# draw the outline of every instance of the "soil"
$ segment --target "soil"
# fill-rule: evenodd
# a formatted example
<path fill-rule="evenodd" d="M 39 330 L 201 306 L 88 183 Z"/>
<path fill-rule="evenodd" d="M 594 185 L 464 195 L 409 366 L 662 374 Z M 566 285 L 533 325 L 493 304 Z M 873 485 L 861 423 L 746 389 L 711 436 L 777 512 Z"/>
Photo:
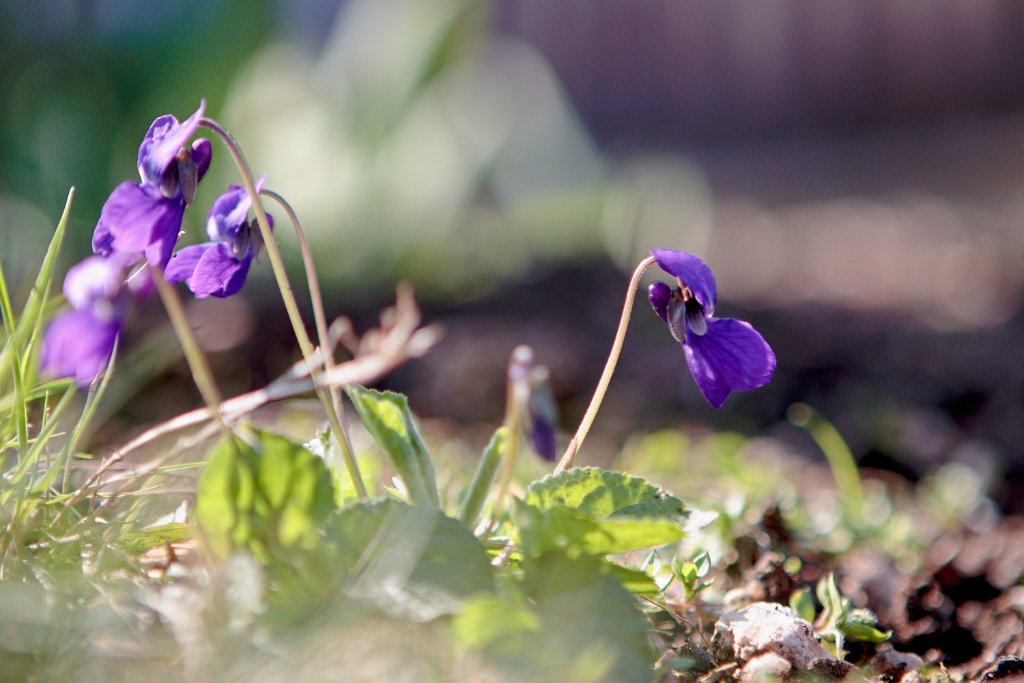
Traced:
<path fill-rule="evenodd" d="M 984 532 L 962 528 L 942 535 L 929 549 L 917 574 L 908 577 L 881 555 L 857 550 L 831 559 L 802 547 L 790 536 L 777 510 L 768 510 L 757 528 L 737 540 L 737 547 L 744 550 L 726 570 L 726 580 L 735 583 L 745 602 L 775 602 L 786 605 L 796 588 L 812 588 L 828 572 L 835 572 L 841 592 L 859 606 L 875 612 L 881 629 L 893 632 L 890 640 L 877 645 L 848 640 L 846 661 L 855 665 L 857 671 L 886 682 L 927 680 L 982 681 L 1024 681 L 1024 558 L 1024 517 L 1006 517 Z M 673 672 L 676 679 L 707 682 L 741 678 L 744 662 L 715 659 L 710 653 L 714 619 L 686 620 L 672 653 L 699 664 L 690 670 Z M 832 671 L 819 667 L 814 671 L 826 678 L 843 679 L 850 672 L 834 665 Z M 801 558 L 801 570 L 794 575 L 787 567 L 787 558 Z"/>

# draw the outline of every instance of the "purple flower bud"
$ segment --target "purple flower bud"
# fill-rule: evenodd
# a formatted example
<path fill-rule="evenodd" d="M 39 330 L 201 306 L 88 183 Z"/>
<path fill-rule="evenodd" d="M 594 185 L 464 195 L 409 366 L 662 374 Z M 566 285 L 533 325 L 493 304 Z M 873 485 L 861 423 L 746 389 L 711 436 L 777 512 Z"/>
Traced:
<path fill-rule="evenodd" d="M 556 434 L 555 430 L 558 420 L 558 411 L 550 386 L 548 369 L 542 365 L 533 369 L 530 377 L 529 424 L 528 437 L 533 448 L 537 454 L 547 461 L 554 461 L 556 453 Z"/>
<path fill-rule="evenodd" d="M 549 372 L 546 367 L 535 365 L 533 351 L 528 346 L 522 345 L 514 348 L 509 364 L 508 375 L 511 391 L 511 399 L 517 403 L 523 429 L 534 451 L 545 460 L 553 461 L 555 457 L 556 443 L 556 435 L 555 428 L 558 420 L 557 409 L 549 383 Z"/>
<path fill-rule="evenodd" d="M 648 293 L 653 309 L 667 324 L 674 338 L 681 343 L 690 370 L 703 396 L 714 408 L 720 408 L 731 392 L 757 388 L 769 383 L 776 366 L 776 355 L 760 334 L 748 323 L 728 318 L 713 318 L 717 299 L 716 283 L 711 269 L 699 258 L 686 252 L 658 248 L 651 252 L 660 268 L 676 278 L 678 286 L 674 289 L 664 283 L 651 284 Z"/>

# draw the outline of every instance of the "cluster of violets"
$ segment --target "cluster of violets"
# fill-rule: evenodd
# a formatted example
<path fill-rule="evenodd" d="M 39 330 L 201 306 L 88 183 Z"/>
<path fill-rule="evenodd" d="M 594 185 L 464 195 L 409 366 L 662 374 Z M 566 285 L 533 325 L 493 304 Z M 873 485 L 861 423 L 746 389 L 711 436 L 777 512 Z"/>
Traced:
<path fill-rule="evenodd" d="M 233 185 L 211 204 L 206 226 L 210 241 L 176 250 L 186 207 L 195 200 L 197 186 L 211 165 L 212 145 L 206 138 L 191 140 L 204 120 L 205 100 L 194 114 L 182 123 L 169 114 L 157 118 L 146 133 L 138 152 L 139 183 L 127 181 L 119 185 L 105 202 L 91 242 L 95 253 L 69 270 L 62 289 L 71 309 L 57 316 L 46 330 L 40 354 L 40 368 L 46 374 L 74 379 L 81 387 L 90 384 L 106 368 L 132 304 L 152 292 L 154 271 L 161 271 L 168 282 L 184 282 L 197 297 L 229 297 L 241 289 L 254 258 L 262 244 L 258 227 L 249 217 L 253 201 L 244 187 Z M 732 392 L 753 389 L 769 383 L 776 366 L 776 357 L 764 338 L 745 321 L 714 317 L 718 294 L 712 270 L 699 258 L 682 250 L 656 249 L 637 274 L 653 262 L 677 281 L 675 287 L 660 281 L 649 286 L 650 303 L 683 349 L 688 366 L 701 392 L 710 404 L 718 409 Z M 532 356 L 512 363 L 510 374 L 531 443 L 544 458 L 553 459 L 555 410 L 544 367 L 532 365 Z M 256 183 L 256 192 L 262 190 L 263 178 Z"/>
<path fill-rule="evenodd" d="M 69 269 L 62 290 L 72 309 L 57 316 L 46 330 L 40 353 L 40 371 L 59 378 L 72 378 L 81 386 L 87 386 L 106 368 L 132 304 L 149 295 L 153 288 L 151 269 L 160 269 L 168 282 L 184 282 L 197 297 L 227 297 L 239 292 L 260 245 L 258 228 L 248 218 L 252 200 L 244 188 L 233 185 L 212 204 L 207 220 L 209 242 L 174 250 L 180 237 L 185 210 L 195 199 L 197 186 L 208 170 L 212 156 L 211 141 L 201 138 L 190 143 L 205 113 L 205 100 L 194 114 L 183 122 L 168 114 L 154 120 L 138 149 L 139 183 L 127 181 L 117 186 L 104 204 L 92 238 L 93 255 Z"/>

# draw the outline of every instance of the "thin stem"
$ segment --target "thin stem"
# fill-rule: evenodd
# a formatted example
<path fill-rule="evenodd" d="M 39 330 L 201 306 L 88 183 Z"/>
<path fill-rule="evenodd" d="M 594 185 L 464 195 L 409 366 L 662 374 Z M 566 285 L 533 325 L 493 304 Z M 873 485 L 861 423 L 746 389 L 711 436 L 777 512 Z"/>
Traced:
<path fill-rule="evenodd" d="M 307 277 L 307 285 L 309 290 L 318 340 L 325 368 L 328 372 L 335 367 L 334 353 L 330 346 L 328 328 L 324 306 L 315 264 L 310 246 L 301 222 L 290 203 L 275 191 L 265 189 L 260 192 L 276 201 L 287 214 L 295 232 L 299 245 Z M 329 390 L 334 408 L 345 428 L 344 435 L 348 442 L 347 420 L 341 398 L 341 387 L 331 386 Z"/>
<path fill-rule="evenodd" d="M 186 313 L 180 299 L 165 278 L 161 269 L 149 267 L 149 272 L 165 308 L 175 333 L 179 340 L 192 373 L 195 382 L 210 412 L 218 423 L 225 437 L 229 439 L 233 438 L 233 433 L 225 421 L 219 407 L 223 400 L 215 382 L 207 360 L 201 349 L 188 321 Z"/>
<path fill-rule="evenodd" d="M 249 195 L 264 244 L 266 248 L 273 272 L 296 338 L 311 375 L 315 374 L 317 367 L 312 343 L 306 331 L 293 290 L 287 276 L 280 250 L 274 238 L 250 168 L 241 149 L 228 131 L 211 119 L 201 118 L 198 124 L 208 128 L 218 135 L 228 148 L 239 170 L 244 185 Z M 338 415 L 334 410 L 328 392 L 318 385 L 315 392 L 324 409 L 357 494 L 362 500 L 368 497 L 357 462 L 348 445 L 346 436 Z"/>
<path fill-rule="evenodd" d="M 643 274 L 656 260 L 652 257 L 647 257 L 637 265 L 629 284 L 619 324 L 609 355 L 591 401 L 575 434 L 555 469 L 556 474 L 570 468 L 578 451 L 586 437 L 600 407 L 617 364 L 629 322 L 638 284 Z"/>
<path fill-rule="evenodd" d="M 516 458 L 518 447 L 519 423 L 521 418 L 516 393 L 517 388 L 513 382 L 509 380 L 506 395 L 506 411 L 503 426 L 506 433 L 505 454 L 497 492 L 490 519 L 497 520 L 498 516 L 514 475 Z"/>

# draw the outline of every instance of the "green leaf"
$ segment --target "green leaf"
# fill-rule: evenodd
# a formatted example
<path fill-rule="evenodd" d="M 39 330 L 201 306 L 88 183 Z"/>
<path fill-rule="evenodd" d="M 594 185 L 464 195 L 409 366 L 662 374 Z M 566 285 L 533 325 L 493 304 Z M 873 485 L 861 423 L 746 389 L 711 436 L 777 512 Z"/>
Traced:
<path fill-rule="evenodd" d="M 456 615 L 453 621 L 453 631 L 457 640 L 462 646 L 472 649 L 495 648 L 499 654 L 514 654 L 516 641 L 524 634 L 539 631 L 541 627 L 540 619 L 523 604 L 513 604 L 507 600 L 492 596 L 482 596 L 468 600 L 462 611 Z"/>
<path fill-rule="evenodd" d="M 814 623 L 816 607 L 814 599 L 811 594 L 810 590 L 805 588 L 794 591 L 791 595 L 789 605 L 799 617 L 810 623 Z"/>
<path fill-rule="evenodd" d="M 608 574 L 616 579 L 627 590 L 635 595 L 651 597 L 657 596 L 660 592 L 658 585 L 653 578 L 643 571 L 609 562 L 603 565 Z"/>
<path fill-rule="evenodd" d="M 427 621 L 442 615 L 458 612 L 468 598 L 493 591 L 494 586 L 487 554 L 477 538 L 465 527 L 435 508 L 409 505 L 392 499 L 380 499 L 349 506 L 335 514 L 330 524 L 330 538 L 337 548 L 339 568 L 347 576 L 344 583 L 348 594 L 368 600 L 390 614 L 419 621 Z"/>
<path fill-rule="evenodd" d="M 544 509 L 559 505 L 573 508 L 593 517 L 602 518 L 614 516 L 669 517 L 677 518 L 685 514 L 685 507 L 682 501 L 641 478 L 598 468 L 589 467 L 571 469 L 536 482 L 528 488 L 525 501 L 531 505 Z"/>
<path fill-rule="evenodd" d="M 525 554 L 536 556 L 555 549 L 569 550 L 595 555 L 603 555 L 664 545 L 678 541 L 683 537 L 683 530 L 678 522 L 666 519 L 626 517 L 612 517 L 605 519 L 596 519 L 575 509 L 559 506 L 543 509 L 518 501 L 514 510 L 520 537 L 518 545 Z"/>
<path fill-rule="evenodd" d="M 847 637 L 866 642 L 878 643 L 888 640 L 893 632 L 884 632 L 876 628 L 877 619 L 873 612 L 867 609 L 850 609 L 839 622 L 838 629 Z"/>
<path fill-rule="evenodd" d="M 184 523 L 170 523 L 134 531 L 129 531 L 122 534 L 118 543 L 121 548 L 128 552 L 138 554 L 155 547 L 162 546 L 188 539 L 192 537 L 192 527 Z"/>
<path fill-rule="evenodd" d="M 387 453 L 398 475 L 402 480 L 413 504 L 439 507 L 439 498 L 432 460 L 415 427 L 405 396 L 392 392 L 382 392 L 353 385 L 346 388 L 347 392 L 362 421 L 381 449 Z"/>
<path fill-rule="evenodd" d="M 508 433 L 506 428 L 502 427 L 496 431 L 482 453 L 480 461 L 473 479 L 464 496 L 459 514 L 459 520 L 469 526 L 475 525 L 493 484 L 507 440 Z"/>
<path fill-rule="evenodd" d="M 545 680 L 650 681 L 652 674 L 653 655 L 647 637 L 648 624 L 637 608 L 634 597 L 614 578 L 606 573 L 601 562 L 588 557 L 570 558 L 557 552 L 537 558 L 524 560 L 525 585 L 543 629 L 531 639 L 530 660 L 547 668 L 561 668 L 565 674 Z"/>
<path fill-rule="evenodd" d="M 654 654 L 647 639 L 648 623 L 638 609 L 633 595 L 623 587 L 607 563 L 585 556 L 574 558 L 556 552 L 523 561 L 520 571 L 505 584 L 500 597 L 489 597 L 468 602 L 463 612 L 455 617 L 453 626 L 456 637 L 462 646 L 481 651 L 492 663 L 504 667 L 513 680 L 631 683 L 652 680 Z"/>
<path fill-rule="evenodd" d="M 871 625 L 856 622 L 844 624 L 840 629 L 848 638 L 865 642 L 874 643 L 879 643 L 887 641 L 892 635 L 892 631 L 882 631 Z"/>
<path fill-rule="evenodd" d="M 196 519 L 206 543 L 217 557 L 226 558 L 236 550 L 248 551 L 265 564 L 275 559 L 290 563 L 299 560 L 294 551 L 313 549 L 318 543 L 319 528 L 334 508 L 334 495 L 331 477 L 322 460 L 300 445 L 283 436 L 264 430 L 252 430 L 251 439 L 235 438 L 221 442 L 212 452 L 197 484 Z"/>

